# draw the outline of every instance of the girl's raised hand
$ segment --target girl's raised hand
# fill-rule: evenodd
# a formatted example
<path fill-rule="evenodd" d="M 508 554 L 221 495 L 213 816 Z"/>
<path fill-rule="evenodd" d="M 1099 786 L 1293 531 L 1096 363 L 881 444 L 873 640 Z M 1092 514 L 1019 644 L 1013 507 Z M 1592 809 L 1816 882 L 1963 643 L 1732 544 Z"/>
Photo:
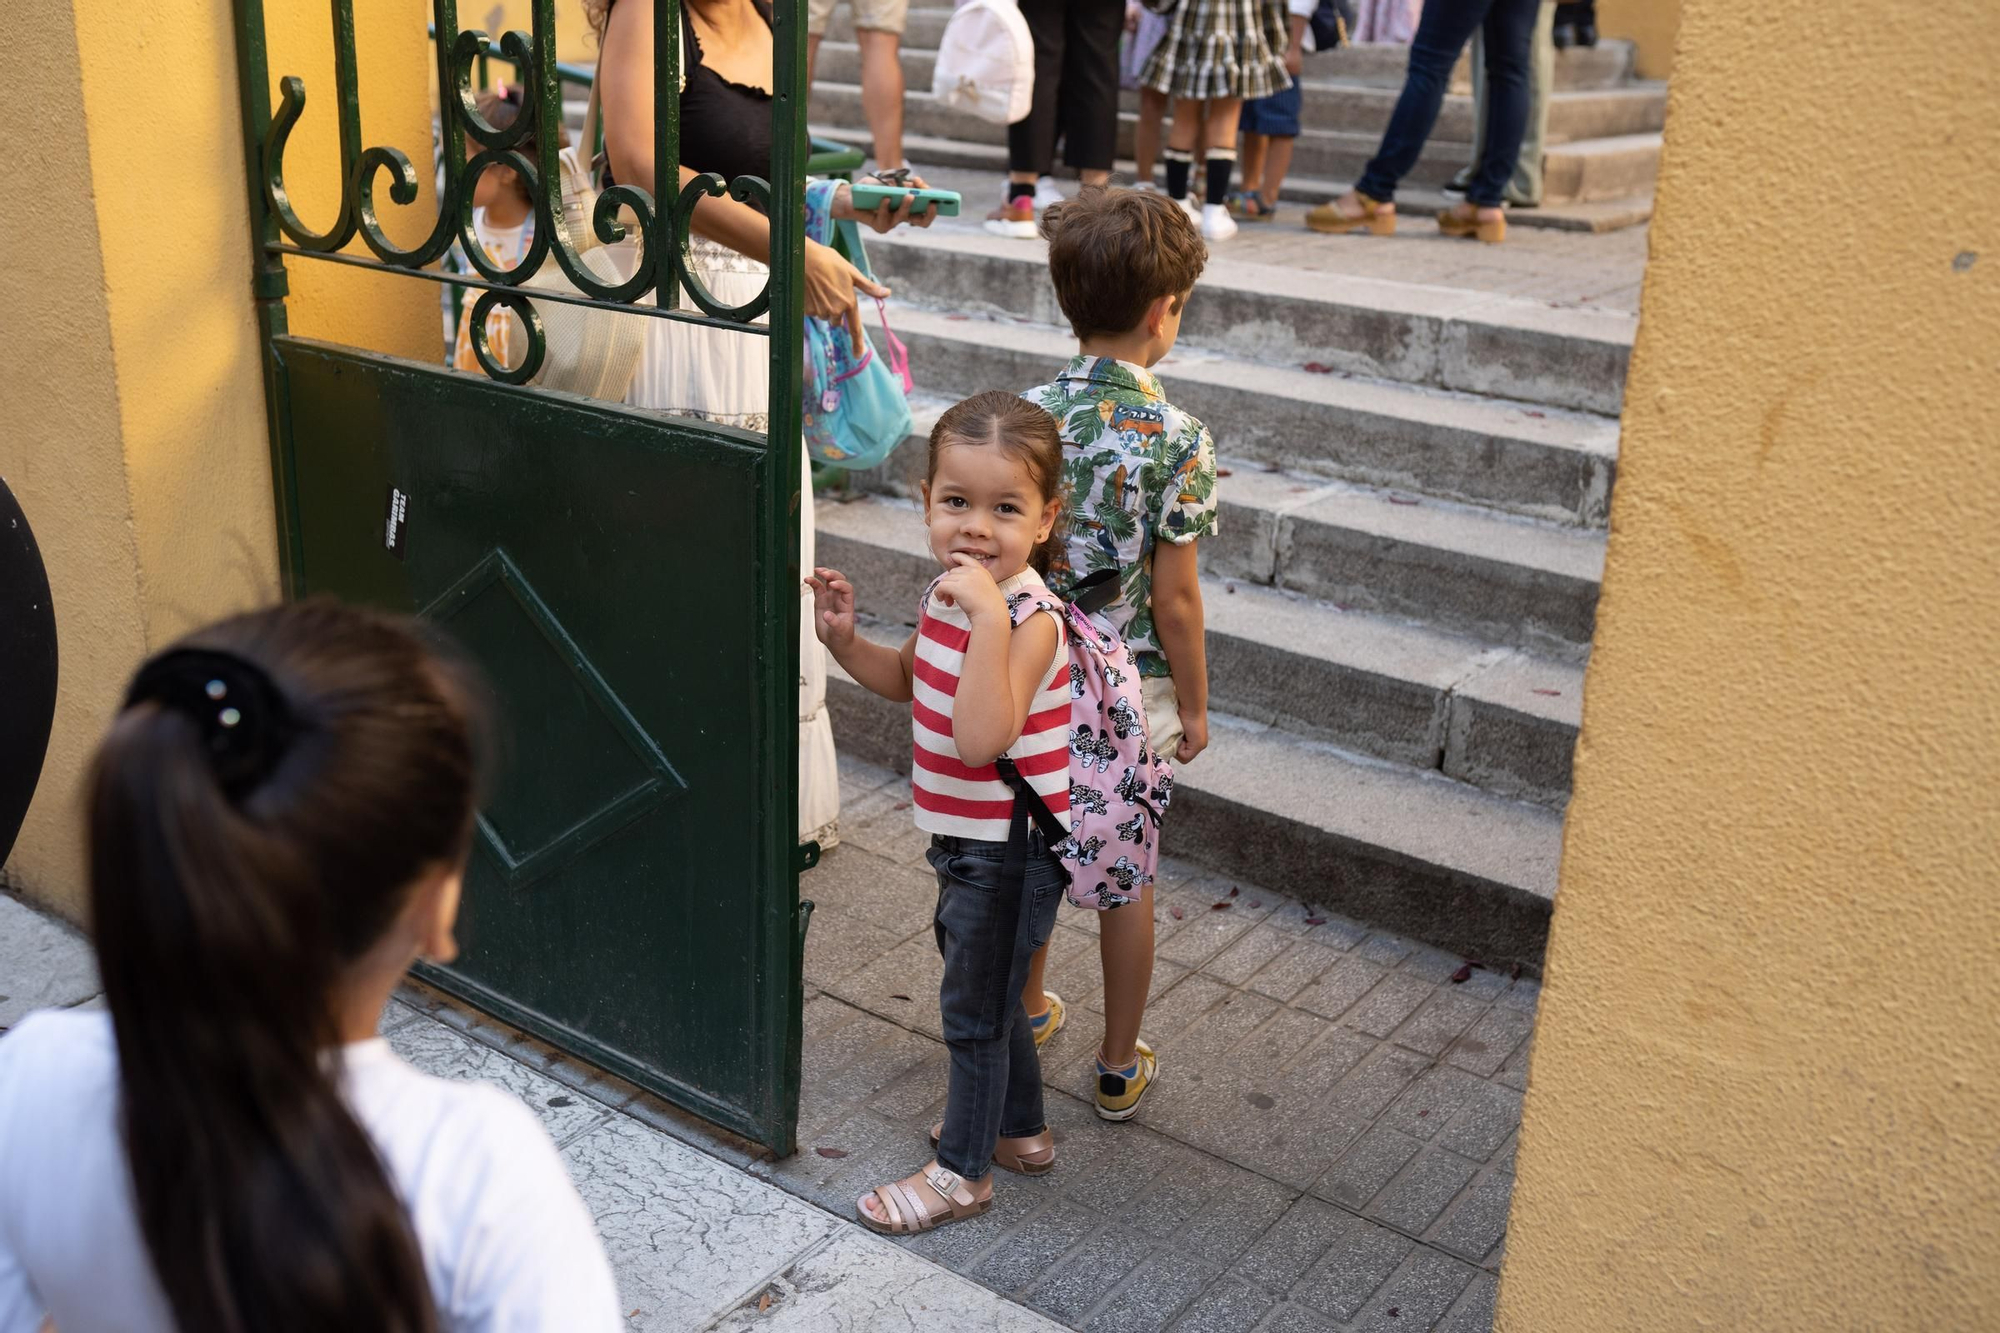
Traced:
<path fill-rule="evenodd" d="M 856 629 L 854 588 L 844 575 L 834 569 L 818 567 L 804 580 L 814 593 L 815 605 L 815 632 L 822 644 L 835 651 L 843 650 L 854 641 Z"/>
<path fill-rule="evenodd" d="M 1005 598 L 1000 592 L 988 569 L 979 560 L 964 554 L 953 554 L 954 567 L 946 573 L 937 588 L 937 594 L 944 605 L 960 607 L 970 620 L 976 623 L 983 619 L 1008 620 L 1009 614 Z"/>

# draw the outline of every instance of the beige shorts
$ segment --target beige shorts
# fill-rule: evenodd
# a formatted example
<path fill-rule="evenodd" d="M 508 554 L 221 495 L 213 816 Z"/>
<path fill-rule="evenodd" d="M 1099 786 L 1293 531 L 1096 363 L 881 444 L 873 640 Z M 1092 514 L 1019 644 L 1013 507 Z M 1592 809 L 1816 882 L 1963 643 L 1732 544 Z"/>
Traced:
<path fill-rule="evenodd" d="M 856 29 L 882 31 L 901 35 L 906 29 L 909 0 L 850 0 L 853 16 L 853 25 Z M 808 34 L 824 35 L 835 8 L 836 0 L 808 0 Z"/>
<path fill-rule="evenodd" d="M 1171 763 L 1178 762 L 1175 756 L 1184 732 L 1178 710 L 1177 692 L 1172 677 L 1145 677 L 1141 683 L 1142 702 L 1146 716 L 1149 742 L 1153 750 Z"/>

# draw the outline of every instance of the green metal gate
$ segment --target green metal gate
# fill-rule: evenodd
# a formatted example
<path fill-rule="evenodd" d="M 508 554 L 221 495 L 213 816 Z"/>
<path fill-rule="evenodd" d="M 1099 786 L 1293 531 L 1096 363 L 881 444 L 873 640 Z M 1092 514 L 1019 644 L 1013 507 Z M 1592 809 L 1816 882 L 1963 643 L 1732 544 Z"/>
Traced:
<path fill-rule="evenodd" d="M 402 150 L 362 146 L 352 0 L 331 0 L 342 195 L 334 225 L 315 233 L 293 211 L 285 186 L 284 145 L 305 108 L 304 83 L 286 76 L 273 115 L 261 0 L 236 0 L 240 79 L 282 567 L 288 596 L 322 592 L 426 615 L 477 659 L 492 683 L 503 750 L 479 826 L 460 927 L 462 961 L 425 975 L 467 1001 L 780 1152 L 793 1150 L 799 1075 L 802 943 L 811 904 L 798 900 L 798 874 L 811 854 L 795 848 L 799 453 L 804 177 L 803 0 L 777 0 L 773 180 L 678 182 L 678 0 L 623 0 L 655 5 L 658 137 L 654 188 L 614 186 L 594 220 L 599 236 L 615 240 L 617 206 L 636 214 L 646 256 L 629 281 L 606 283 L 581 261 L 565 224 L 555 175 L 562 75 L 555 60 L 554 0 L 534 0 L 532 34 L 508 33 L 497 48 L 521 68 L 525 103 L 515 125 L 497 130 L 479 117 L 469 95 L 473 64 L 493 50 L 485 33 L 459 31 L 453 0 L 432 2 L 445 180 L 435 226 L 414 249 L 393 245 L 378 222 L 375 188 L 385 172 L 396 204 L 415 202 L 418 176 Z M 541 264 L 557 264 L 584 296 L 536 290 L 535 297 L 756 333 L 767 309 L 772 385 L 767 436 L 526 387 L 545 345 L 536 309 L 516 290 Z M 477 348 L 486 377 L 287 334 L 287 260 L 354 264 L 476 290 L 475 321 L 497 305 L 515 312 L 530 344 L 524 362 L 502 367 Z M 696 199 L 725 192 L 768 207 L 773 279 L 746 307 L 722 307 L 688 270 L 687 229 Z M 535 193 L 535 240 L 519 269 L 493 272 L 471 239 L 471 186 L 489 161 L 512 166 Z M 461 235 L 476 272 L 449 276 L 434 265 Z M 513 151 L 533 139 L 544 175 Z M 467 135 L 484 151 L 466 164 Z"/>

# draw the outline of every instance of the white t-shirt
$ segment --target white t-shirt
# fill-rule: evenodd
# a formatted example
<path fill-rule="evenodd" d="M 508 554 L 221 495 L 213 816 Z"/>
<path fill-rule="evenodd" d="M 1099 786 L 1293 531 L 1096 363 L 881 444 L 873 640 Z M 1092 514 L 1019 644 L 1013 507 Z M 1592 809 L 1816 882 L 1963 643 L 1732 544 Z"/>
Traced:
<path fill-rule="evenodd" d="M 431 1078 L 407 1065 L 379 1038 L 343 1047 L 344 1087 L 349 1104 L 377 1147 L 412 1217 L 442 1329 L 457 1333 L 610 1333 L 624 1326 L 612 1276 L 594 1226 L 546 1132 L 526 1106 L 496 1086 Z M 57 1011 L 34 1014 L 0 1039 L 0 1333 L 37 1333 L 46 1314 L 63 1333 L 172 1333 L 175 1328 L 140 1233 L 118 1121 L 119 1085 L 116 1047 L 108 1013 Z"/>

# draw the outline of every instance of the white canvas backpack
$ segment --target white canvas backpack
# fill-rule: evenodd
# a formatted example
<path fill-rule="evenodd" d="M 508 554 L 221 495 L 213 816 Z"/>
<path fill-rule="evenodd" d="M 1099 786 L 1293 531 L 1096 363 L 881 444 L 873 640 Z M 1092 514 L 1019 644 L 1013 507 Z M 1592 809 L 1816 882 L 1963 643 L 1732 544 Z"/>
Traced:
<path fill-rule="evenodd" d="M 934 66 L 933 95 L 944 104 L 997 124 L 1008 125 L 1026 118 L 1031 108 L 1034 78 L 1034 43 L 1016 0 L 970 0 L 959 7 L 946 25 Z"/>

